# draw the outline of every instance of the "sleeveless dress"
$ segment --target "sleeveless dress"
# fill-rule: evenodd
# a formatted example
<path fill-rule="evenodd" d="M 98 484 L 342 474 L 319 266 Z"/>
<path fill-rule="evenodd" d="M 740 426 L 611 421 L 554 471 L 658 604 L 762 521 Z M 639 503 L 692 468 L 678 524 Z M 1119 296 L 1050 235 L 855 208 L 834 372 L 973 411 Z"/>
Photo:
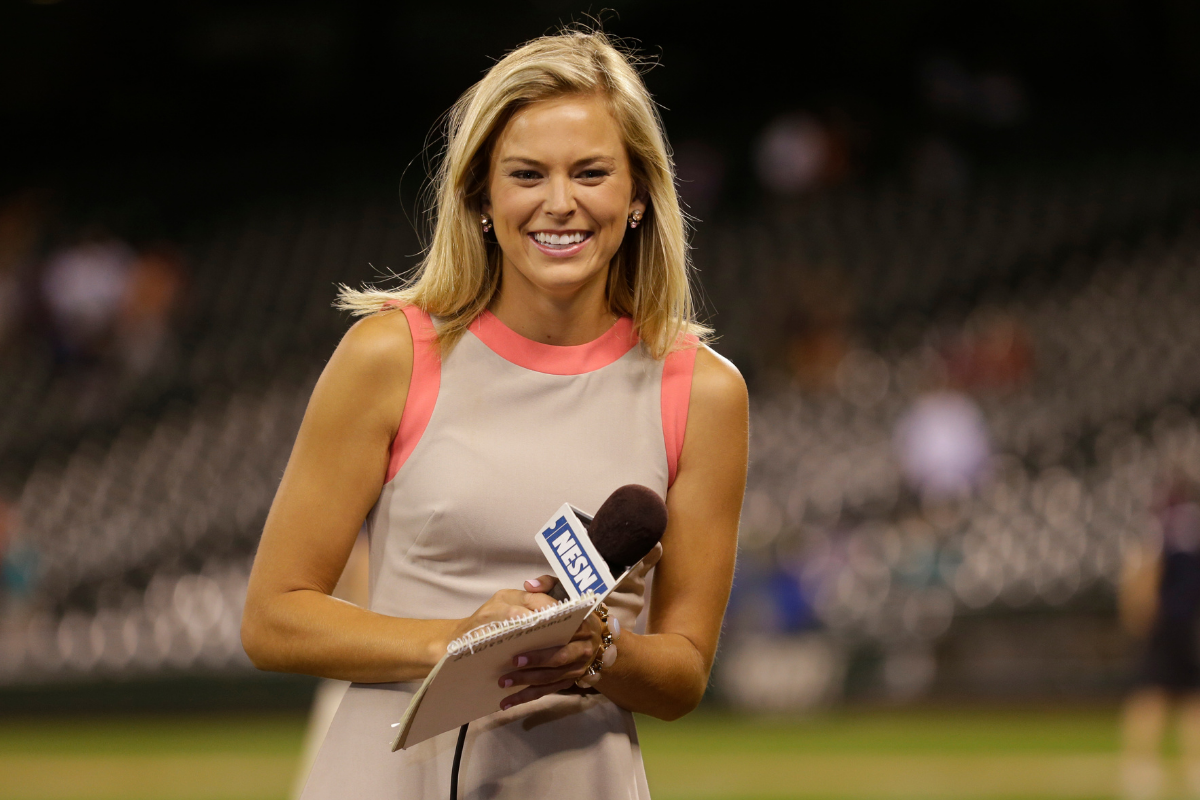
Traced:
<path fill-rule="evenodd" d="M 564 501 L 592 514 L 619 485 L 641 483 L 666 496 L 681 451 L 696 350 L 689 346 L 657 362 L 639 344 L 630 319 L 622 318 L 598 339 L 580 346 L 551 346 L 525 339 L 485 311 L 443 361 L 438 356 L 432 320 L 414 307 L 404 307 L 415 345 L 412 378 L 383 491 L 365 522 L 370 539 L 370 609 L 405 618 L 466 618 L 500 588 L 521 588 L 524 581 L 552 571 L 533 540 L 537 530 Z M 601 695 L 552 695 L 477 720 L 469 726 L 459 777 L 459 797 L 477 800 L 571 797 L 632 800 L 649 797 L 633 716 Z M 394 731 L 419 683 L 351 684 L 337 711 L 305 787 L 303 800 L 412 800 L 447 797 L 457 731 L 451 731 L 402 751 L 390 752 Z M 630 630 L 644 605 L 645 572 L 629 577 L 610 598 L 609 607 Z"/>

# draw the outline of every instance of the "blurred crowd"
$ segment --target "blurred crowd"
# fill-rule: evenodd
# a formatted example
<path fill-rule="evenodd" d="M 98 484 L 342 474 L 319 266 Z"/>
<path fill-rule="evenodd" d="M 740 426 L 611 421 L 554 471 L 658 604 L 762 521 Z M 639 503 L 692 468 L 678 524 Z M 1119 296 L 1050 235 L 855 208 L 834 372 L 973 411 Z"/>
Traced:
<path fill-rule="evenodd" d="M 1114 598 L 1125 559 L 1160 528 L 1153 505 L 1156 490 L 1179 476 L 1200 477 L 1200 438 L 1195 407 L 1200 395 L 1200 331 L 1191 312 L 1200 298 L 1200 221 L 1187 211 L 1186 187 L 1179 183 L 1172 203 L 1163 174 L 1147 170 L 1109 196 L 1109 226 L 1059 225 L 1038 214 L 1041 233 L 1022 243 L 1021 226 L 1005 227 L 1011 262 L 992 250 L 986 269 L 961 258 L 925 291 L 925 306 L 880 296 L 888 286 L 874 286 L 876 305 L 904 310 L 855 331 L 851 314 L 864 312 L 843 298 L 872 288 L 845 270 L 833 271 L 834 302 L 815 301 L 806 325 L 778 357 L 784 371 L 753 397 L 751 476 L 743 518 L 743 552 L 728 629 L 738 668 L 726 670 L 727 690 L 751 704 L 788 708 L 839 691 L 852 655 L 866 646 L 882 654 L 880 678 L 886 696 L 917 696 L 934 686 L 936 645 L 957 617 L 1002 609 L 1061 608 Z M 814 668 L 790 671 L 797 683 L 791 697 L 769 689 L 783 671 L 768 664 L 797 664 L 796 655 L 759 642 L 821 631 L 804 644 Z M 952 225 L 928 231 L 931 250 L 957 238 Z M 924 264 L 908 275 L 907 292 L 919 283 Z M 1048 199 L 1032 194 L 1028 204 L 1044 209 Z M 744 635 L 751 643 L 742 655 L 736 641 Z M 954 212 L 970 215 L 971 203 L 961 203 Z M 826 675 L 820 687 L 802 676 Z M 764 292 L 759 301 L 787 302 Z M 755 671 L 752 653 L 767 665 Z"/>
<path fill-rule="evenodd" d="M 738 571 L 716 678 L 723 697 L 751 708 L 795 708 L 831 700 L 843 692 L 857 652 L 879 653 L 877 684 L 889 698 L 917 698 L 937 686 L 939 645 L 964 618 L 1019 609 L 1114 603 L 1127 555 L 1151 540 L 1158 528 L 1155 495 L 1171 479 L 1200 480 L 1200 370 L 1200 330 L 1191 317 L 1200 300 L 1200 222 L 1195 215 L 1197 162 L 1181 156 L 1019 171 L 940 192 L 915 179 L 904 185 L 862 186 L 842 178 L 836 125 L 792 115 L 765 131 L 760 156 L 793 176 L 756 210 L 726 213 L 696 232 L 695 263 L 720 339 L 715 346 L 743 369 L 752 386 L 752 451 Z M 270 203 L 202 227 L 188 241 L 138 243 L 88 223 L 66 231 L 44 196 L 25 194 L 8 199 L 0 215 L 0 534 L 4 593 L 0 615 L 0 683 L 179 670 L 247 670 L 236 632 L 250 559 L 312 385 L 347 321 L 329 308 L 336 282 L 354 283 L 407 267 L 417 247 L 399 215 L 383 206 L 325 199 Z M 719 186 L 722 166 L 711 150 L 695 142 L 679 150 L 690 171 L 693 208 L 704 204 L 704 180 Z M 1021 105 L 1003 86 L 973 78 L 972 114 L 985 94 L 1000 124 Z M 934 64 L 932 82 L 958 80 Z"/>
<path fill-rule="evenodd" d="M 23 339 L 41 339 L 53 350 L 56 362 L 73 366 L 100 364 L 142 375 L 160 356 L 160 351 L 171 346 L 172 322 L 187 278 L 183 255 L 169 242 L 151 242 L 136 248 L 96 223 L 63 234 L 54 220 L 50 200 L 35 191 L 10 198 L 0 209 L 0 349 L 13 347 Z"/>
<path fill-rule="evenodd" d="M 26 227 L 39 221 L 21 197 L 12 207 L 27 216 L 11 226 L 29 243 L 11 269 L 13 332 L 0 359 L 0 464 L 0 556 L 4 565 L 0 621 L 0 682 L 152 674 L 167 670 L 250 669 L 237 633 L 250 559 L 315 378 L 346 323 L 330 306 L 337 282 L 376 279 L 371 263 L 400 265 L 413 247 L 402 223 L 377 206 L 315 202 L 303 207 L 274 204 L 197 235 L 196 241 L 139 248 L 86 226 L 70 246 L 40 245 Z"/>

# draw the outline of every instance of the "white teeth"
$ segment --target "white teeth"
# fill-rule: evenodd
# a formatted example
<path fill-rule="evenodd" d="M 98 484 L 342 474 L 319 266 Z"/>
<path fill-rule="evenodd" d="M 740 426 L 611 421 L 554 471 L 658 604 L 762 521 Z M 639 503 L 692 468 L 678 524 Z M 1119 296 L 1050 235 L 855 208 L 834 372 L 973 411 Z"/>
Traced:
<path fill-rule="evenodd" d="M 539 232 L 533 234 L 534 239 L 540 244 L 554 246 L 562 246 L 580 243 L 586 238 L 586 234 L 582 233 L 564 234 L 558 234 Z"/>

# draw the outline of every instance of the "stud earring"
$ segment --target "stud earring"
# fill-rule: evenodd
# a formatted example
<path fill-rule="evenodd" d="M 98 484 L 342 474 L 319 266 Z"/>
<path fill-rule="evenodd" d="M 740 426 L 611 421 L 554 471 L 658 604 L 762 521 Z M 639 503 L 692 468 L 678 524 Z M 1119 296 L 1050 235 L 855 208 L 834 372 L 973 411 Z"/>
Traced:
<path fill-rule="evenodd" d="M 641 221 L 643 214 L 642 210 L 633 210 L 629 218 L 629 225 L 631 229 L 636 229 Z"/>
<path fill-rule="evenodd" d="M 482 229 L 484 233 L 490 232 L 492 228 L 492 220 L 486 215 L 481 215 L 481 219 Z"/>

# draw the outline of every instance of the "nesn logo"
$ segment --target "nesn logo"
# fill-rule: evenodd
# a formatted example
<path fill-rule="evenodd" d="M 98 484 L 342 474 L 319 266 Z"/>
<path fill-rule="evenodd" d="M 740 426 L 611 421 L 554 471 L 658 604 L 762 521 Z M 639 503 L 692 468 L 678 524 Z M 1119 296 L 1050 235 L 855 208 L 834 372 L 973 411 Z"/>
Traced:
<path fill-rule="evenodd" d="M 541 534 L 551 546 L 551 550 L 580 594 L 589 590 L 602 595 L 607 588 L 569 524 L 565 516 L 557 519 L 552 527 L 546 529 Z"/>

